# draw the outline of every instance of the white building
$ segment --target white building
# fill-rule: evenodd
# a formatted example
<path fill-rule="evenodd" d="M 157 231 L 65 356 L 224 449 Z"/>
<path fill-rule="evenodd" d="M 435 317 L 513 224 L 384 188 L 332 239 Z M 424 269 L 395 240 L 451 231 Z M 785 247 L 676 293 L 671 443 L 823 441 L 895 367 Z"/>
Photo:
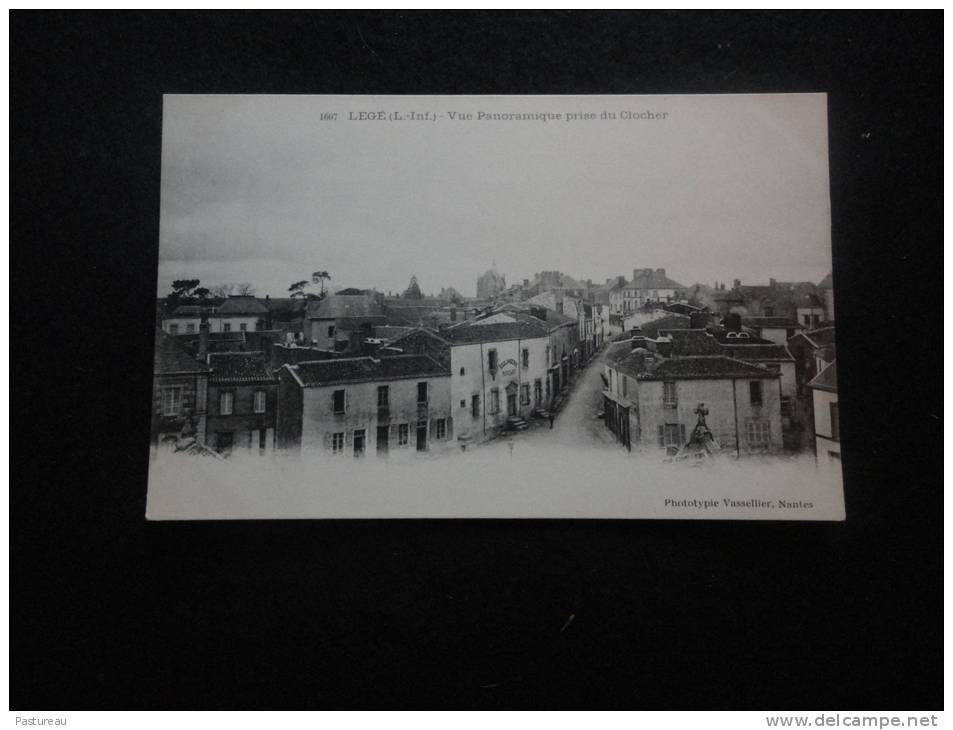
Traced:
<path fill-rule="evenodd" d="M 440 333 L 451 343 L 451 403 L 457 437 L 464 440 L 481 441 L 493 435 L 505 424 L 508 417 L 528 418 L 535 409 L 547 408 L 552 395 L 552 386 L 548 378 L 551 353 L 549 334 L 544 324 L 526 320 L 515 320 L 504 313 L 499 313 L 490 319 L 462 324 Z"/>
<path fill-rule="evenodd" d="M 630 450 L 672 456 L 684 445 L 697 419 L 696 409 L 702 404 L 708 409 L 708 426 L 723 451 L 737 455 L 775 452 L 782 447 L 780 376 L 766 368 L 720 355 L 681 357 L 666 357 L 642 345 L 644 338 L 615 343 L 606 360 L 606 387 L 604 391 L 604 415 L 607 428 Z"/>
<path fill-rule="evenodd" d="M 841 459 L 840 432 L 840 423 L 838 405 L 836 366 L 836 359 L 809 382 L 809 386 L 812 390 L 814 417 L 815 447 L 818 466 L 839 472 Z"/>
<path fill-rule="evenodd" d="M 268 307 L 255 297 L 250 295 L 230 295 L 219 307 L 205 307 L 198 305 L 185 305 L 177 307 L 169 316 L 163 319 L 162 330 L 172 335 L 197 333 L 203 312 L 207 314 L 211 333 L 232 332 L 250 332 L 266 330 L 270 324 L 270 313 Z"/>

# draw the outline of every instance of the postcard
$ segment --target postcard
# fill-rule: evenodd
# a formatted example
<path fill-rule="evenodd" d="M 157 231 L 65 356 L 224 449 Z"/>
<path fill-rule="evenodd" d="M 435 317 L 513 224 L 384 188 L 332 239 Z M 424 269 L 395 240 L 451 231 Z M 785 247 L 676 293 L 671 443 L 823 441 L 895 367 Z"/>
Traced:
<path fill-rule="evenodd" d="M 147 518 L 154 520 L 299 518 L 519 518 L 844 520 L 829 191 L 827 102 L 825 94 L 753 94 L 749 95 L 513 96 L 166 95 L 163 101 L 160 236 Z"/>

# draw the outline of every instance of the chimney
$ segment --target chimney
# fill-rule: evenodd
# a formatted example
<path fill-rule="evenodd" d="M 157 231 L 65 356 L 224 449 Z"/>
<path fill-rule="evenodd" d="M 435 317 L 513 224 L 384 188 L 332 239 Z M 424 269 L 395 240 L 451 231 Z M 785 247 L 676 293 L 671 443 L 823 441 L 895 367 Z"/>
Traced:
<path fill-rule="evenodd" d="M 524 278 L 523 281 L 523 286 L 524 288 L 528 288 L 529 284 L 529 280 L 528 278 Z"/>
<path fill-rule="evenodd" d="M 456 322 L 457 320 L 457 312 L 456 307 L 452 306 L 450 309 L 450 321 L 452 322 Z"/>
<path fill-rule="evenodd" d="M 733 287 L 738 289 L 741 285 L 741 280 L 739 279 L 734 279 L 733 283 Z"/>
<path fill-rule="evenodd" d="M 632 276 L 633 280 L 637 279 L 640 275 L 641 271 L 640 269 L 633 269 Z"/>
<path fill-rule="evenodd" d="M 657 268 L 656 270 L 656 274 L 662 277 L 666 277 L 666 272 L 665 268 Z"/>
<path fill-rule="evenodd" d="M 775 288 L 777 286 L 777 282 L 775 278 L 770 278 L 769 281 L 769 285 L 771 288 Z"/>
<path fill-rule="evenodd" d="M 199 344 L 198 359 L 203 362 L 207 362 L 208 358 L 210 325 L 208 321 L 207 315 L 203 312 L 199 328 Z"/>

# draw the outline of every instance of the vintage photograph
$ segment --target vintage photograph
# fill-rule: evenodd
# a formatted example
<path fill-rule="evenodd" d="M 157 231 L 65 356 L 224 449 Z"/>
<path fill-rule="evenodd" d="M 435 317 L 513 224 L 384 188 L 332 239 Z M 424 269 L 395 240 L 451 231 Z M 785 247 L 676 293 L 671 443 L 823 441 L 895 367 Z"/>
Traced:
<path fill-rule="evenodd" d="M 828 162 L 827 98 L 823 93 L 653 96 L 378 96 L 166 95 L 163 105 L 161 202 L 148 519 L 339 518 L 605 518 L 842 520 L 845 516 L 841 473 Z"/>

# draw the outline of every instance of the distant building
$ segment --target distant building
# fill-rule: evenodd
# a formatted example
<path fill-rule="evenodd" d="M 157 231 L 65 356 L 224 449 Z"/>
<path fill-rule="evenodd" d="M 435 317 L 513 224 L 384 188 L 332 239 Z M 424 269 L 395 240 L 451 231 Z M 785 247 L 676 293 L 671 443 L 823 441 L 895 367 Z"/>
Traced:
<path fill-rule="evenodd" d="M 836 360 L 818 374 L 809 384 L 813 394 L 814 427 L 817 461 L 819 466 L 839 470 L 841 459 L 840 432 L 840 421 L 837 388 Z"/>
<path fill-rule="evenodd" d="M 620 288 L 614 289 L 610 292 L 610 305 L 614 298 L 617 309 L 620 313 L 627 313 L 641 308 L 648 304 L 660 304 L 676 302 L 685 298 L 685 286 L 667 277 L 665 268 L 651 269 L 633 269 L 633 279 Z"/>
<path fill-rule="evenodd" d="M 832 323 L 835 321 L 834 296 L 832 274 L 828 274 L 822 281 L 818 283 L 817 287 L 820 291 L 824 299 L 827 321 Z"/>
<path fill-rule="evenodd" d="M 777 344 L 784 344 L 793 336 L 806 328 L 795 320 L 786 317 L 764 316 L 742 317 L 741 321 L 743 326 L 747 328 L 758 337 L 768 340 Z"/>
<path fill-rule="evenodd" d="M 207 316 L 211 333 L 247 332 L 266 330 L 270 328 L 271 313 L 263 301 L 251 295 L 229 295 L 220 305 L 180 305 L 162 320 L 162 330 L 173 335 L 197 333 L 202 316 Z"/>
<path fill-rule="evenodd" d="M 476 284 L 477 299 L 492 300 L 502 294 L 507 288 L 504 276 L 498 273 L 494 262 L 493 266 L 478 278 Z"/>
<path fill-rule="evenodd" d="M 285 365 L 277 371 L 280 382 L 277 436 L 279 446 L 285 449 L 322 451 L 330 457 L 361 457 L 373 453 L 380 457 L 449 448 L 454 440 L 454 415 L 451 407 L 450 373 L 447 368 L 426 355 L 399 355 L 379 358 L 345 358 Z"/>
<path fill-rule="evenodd" d="M 278 381 L 272 369 L 268 356 L 262 352 L 209 353 L 207 443 L 218 452 L 226 454 L 239 449 L 249 453 L 265 455 L 273 452 L 275 445 L 275 435 Z"/>
<path fill-rule="evenodd" d="M 309 300 L 306 313 L 308 333 L 311 343 L 323 349 L 339 351 L 359 351 L 362 340 L 373 335 L 374 327 L 388 323 L 381 307 L 374 295 L 364 294 L 353 295 L 331 294 L 320 300 Z"/>
<path fill-rule="evenodd" d="M 814 329 L 820 326 L 822 323 L 827 321 L 826 306 L 824 301 L 821 295 L 813 294 L 809 294 L 801 296 L 797 303 L 796 316 L 797 322 L 807 329 Z"/>

